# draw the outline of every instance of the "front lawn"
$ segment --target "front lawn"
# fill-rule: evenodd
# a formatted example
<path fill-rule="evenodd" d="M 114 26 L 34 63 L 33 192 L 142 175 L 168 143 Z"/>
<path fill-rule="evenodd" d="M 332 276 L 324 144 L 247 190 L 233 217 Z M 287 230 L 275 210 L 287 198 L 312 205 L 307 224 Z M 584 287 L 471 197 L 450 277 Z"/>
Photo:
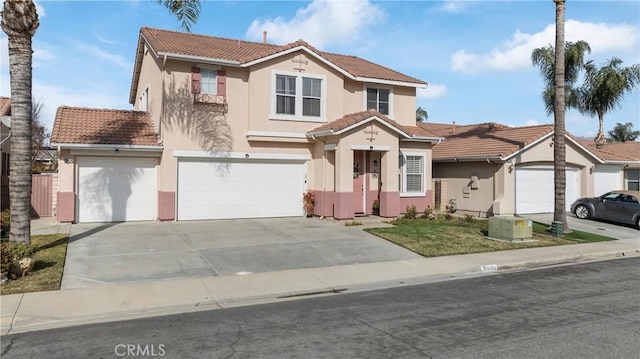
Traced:
<path fill-rule="evenodd" d="M 0 295 L 30 292 L 53 290 L 57 290 L 60 288 L 69 237 L 68 234 L 54 234 L 52 235 L 40 235 L 32 237 L 32 245 L 36 246 L 35 262 L 34 266 L 30 272 L 23 278 L 8 281 L 0 285 Z"/>
<path fill-rule="evenodd" d="M 533 238 L 537 242 L 516 242 L 512 243 L 493 240 L 486 238 L 488 227 L 488 220 L 470 220 L 458 218 L 449 219 L 440 218 L 436 220 L 420 219 L 416 220 L 400 219 L 394 222 L 394 227 L 365 229 L 368 232 L 406 248 L 425 257 L 431 257 L 486 252 L 525 248 L 572 244 L 579 242 L 592 241 L 615 240 L 611 238 L 578 231 L 574 231 L 569 238 L 568 234 L 563 238 L 551 236 L 546 226 L 534 222 L 534 231 Z"/>

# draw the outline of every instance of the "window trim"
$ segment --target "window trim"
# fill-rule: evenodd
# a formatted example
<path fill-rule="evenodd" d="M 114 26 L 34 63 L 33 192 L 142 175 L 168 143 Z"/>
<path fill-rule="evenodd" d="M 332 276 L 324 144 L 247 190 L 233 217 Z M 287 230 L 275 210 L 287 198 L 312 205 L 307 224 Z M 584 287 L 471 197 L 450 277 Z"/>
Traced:
<path fill-rule="evenodd" d="M 426 162 L 427 154 L 423 152 L 412 152 L 410 151 L 406 152 L 400 150 L 398 158 L 402 157 L 404 159 L 404 163 L 399 163 L 398 169 L 401 181 L 399 183 L 399 189 L 400 197 L 423 197 L 427 194 L 426 173 Z M 412 156 L 421 157 L 422 161 L 422 174 L 421 172 L 422 180 L 422 191 L 405 191 L 406 187 L 407 175 L 405 168 L 406 168 L 406 160 L 407 156 Z"/>
<path fill-rule="evenodd" d="M 273 120 L 293 121 L 306 122 L 327 122 L 327 111 L 326 107 L 327 99 L 327 77 L 324 75 L 313 74 L 276 70 L 272 70 L 271 77 L 271 93 L 270 91 L 271 100 L 270 119 Z M 291 76 L 296 78 L 295 111 L 295 115 L 279 114 L 276 111 L 277 107 L 276 78 L 278 75 L 285 76 Z M 317 79 L 321 80 L 320 116 L 303 116 L 303 78 Z"/>
<path fill-rule="evenodd" d="M 626 190 L 630 190 L 630 188 L 629 184 L 633 183 L 638 184 L 639 188 L 640 186 L 640 169 L 634 169 L 636 168 L 632 169 L 628 169 L 624 172 L 626 172 L 624 176 L 625 184 L 625 188 Z M 638 179 L 633 178 L 632 180 L 630 177 L 631 173 L 639 173 L 638 178 Z"/>
<path fill-rule="evenodd" d="M 389 114 L 385 115 L 390 118 L 394 118 L 394 93 L 393 86 L 387 86 L 378 84 L 366 83 L 363 86 L 363 110 L 365 111 L 369 110 L 367 103 L 367 89 L 375 89 L 379 90 L 382 89 L 389 90 Z"/>

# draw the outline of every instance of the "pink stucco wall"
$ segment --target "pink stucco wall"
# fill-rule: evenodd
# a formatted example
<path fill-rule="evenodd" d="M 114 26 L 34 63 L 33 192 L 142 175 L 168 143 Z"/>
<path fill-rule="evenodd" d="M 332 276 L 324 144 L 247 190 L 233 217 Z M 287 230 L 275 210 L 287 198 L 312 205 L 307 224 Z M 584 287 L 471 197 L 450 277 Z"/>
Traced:
<path fill-rule="evenodd" d="M 400 199 L 399 192 L 386 192 L 382 191 L 384 192 L 380 192 L 380 216 L 385 217 L 396 217 L 400 215 Z"/>
<path fill-rule="evenodd" d="M 353 192 L 334 192 L 334 218 L 339 219 L 351 219 L 355 218 L 354 205 L 354 197 Z"/>
<path fill-rule="evenodd" d="M 158 194 L 158 220 L 164 221 L 175 220 L 175 192 L 171 192 L 159 191 Z"/>
<path fill-rule="evenodd" d="M 434 195 L 433 190 L 427 190 L 426 195 L 419 197 L 400 197 L 400 209 L 399 207 L 401 213 L 405 213 L 407 206 L 415 205 L 418 212 L 422 212 L 429 206 L 433 207 L 433 203 Z"/>
<path fill-rule="evenodd" d="M 314 209 L 314 213 L 316 216 L 333 217 L 334 199 L 334 192 L 324 191 L 326 192 L 320 191 L 311 191 L 315 194 L 316 200 L 316 204 Z"/>
<path fill-rule="evenodd" d="M 58 192 L 57 198 L 57 202 L 58 206 L 57 209 L 57 218 L 58 222 L 63 223 L 69 223 L 75 221 L 75 194 L 72 192 Z"/>

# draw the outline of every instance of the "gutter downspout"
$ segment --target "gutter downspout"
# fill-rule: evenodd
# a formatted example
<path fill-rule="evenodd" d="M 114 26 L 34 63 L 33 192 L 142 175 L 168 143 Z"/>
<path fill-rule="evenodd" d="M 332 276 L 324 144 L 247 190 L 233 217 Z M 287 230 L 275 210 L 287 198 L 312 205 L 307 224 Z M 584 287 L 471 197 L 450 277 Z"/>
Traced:
<path fill-rule="evenodd" d="M 167 59 L 167 55 L 165 54 L 162 61 L 161 86 L 162 95 L 161 96 L 161 112 L 159 120 L 158 128 L 159 136 L 160 143 L 163 143 L 163 137 L 162 124 L 164 116 L 165 110 L 164 112 L 165 96 L 165 70 Z"/>
<path fill-rule="evenodd" d="M 322 192 L 321 196 L 322 204 L 322 214 L 320 218 L 321 220 L 324 219 L 325 207 L 325 193 L 326 189 L 325 178 L 325 168 L 326 162 L 325 160 L 326 156 L 325 141 L 320 140 L 315 137 L 315 135 L 310 136 L 314 141 L 318 141 L 322 143 Z"/>

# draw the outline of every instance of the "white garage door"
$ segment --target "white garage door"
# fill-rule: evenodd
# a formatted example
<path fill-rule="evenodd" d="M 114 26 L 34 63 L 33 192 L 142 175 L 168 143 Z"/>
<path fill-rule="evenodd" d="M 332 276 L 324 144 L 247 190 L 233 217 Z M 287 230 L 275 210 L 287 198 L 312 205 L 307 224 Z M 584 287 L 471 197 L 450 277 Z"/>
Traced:
<path fill-rule="evenodd" d="M 516 168 L 516 175 L 515 206 L 517 214 L 538 213 L 549 213 L 554 211 L 554 173 L 553 168 Z M 565 198 L 566 210 L 570 211 L 570 206 L 580 195 L 579 171 L 575 169 L 566 169 L 566 185 Z"/>
<path fill-rule="evenodd" d="M 300 161 L 283 162 L 265 161 L 211 160 L 180 160 L 178 167 L 178 220 L 219 219 L 299 216 L 302 210 L 302 195 L 304 191 L 304 163 Z"/>
<path fill-rule="evenodd" d="M 623 173 L 620 166 L 611 166 L 601 165 L 597 166 L 594 172 L 594 196 L 599 196 L 613 190 L 619 190 L 623 188 Z"/>
<path fill-rule="evenodd" d="M 94 158 L 90 159 L 79 159 L 78 164 L 78 222 L 104 222 L 150 220 L 155 220 L 156 198 L 156 159 L 105 159 Z"/>

